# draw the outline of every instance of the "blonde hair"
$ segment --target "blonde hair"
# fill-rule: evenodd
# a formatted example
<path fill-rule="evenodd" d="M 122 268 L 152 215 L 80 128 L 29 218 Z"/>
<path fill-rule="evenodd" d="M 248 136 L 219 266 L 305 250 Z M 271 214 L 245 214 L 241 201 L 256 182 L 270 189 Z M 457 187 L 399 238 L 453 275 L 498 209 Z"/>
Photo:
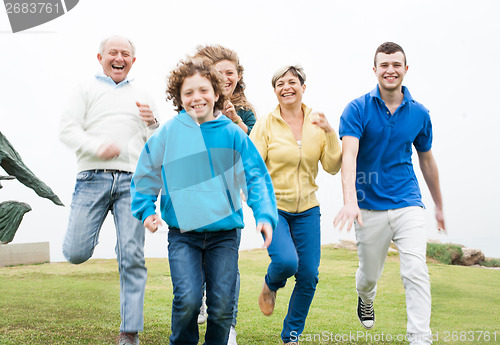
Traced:
<path fill-rule="evenodd" d="M 239 58 L 236 52 L 232 50 L 219 45 L 209 45 L 211 46 L 198 47 L 198 50 L 194 56 L 208 58 L 214 65 L 221 61 L 226 60 L 232 62 L 235 66 L 240 80 L 238 82 L 231 97 L 230 95 L 230 100 L 238 111 L 240 109 L 251 110 L 255 115 L 255 110 L 249 101 L 248 101 L 244 92 L 246 86 L 243 80 L 244 67 L 239 62 Z"/>
<path fill-rule="evenodd" d="M 290 71 L 294 76 L 298 78 L 302 86 L 304 84 L 306 80 L 306 76 L 304 71 L 302 67 L 299 65 L 289 65 L 281 68 L 277 71 L 275 73 L 272 78 L 272 84 L 273 88 L 275 88 L 276 82 L 286 74 Z"/>
<path fill-rule="evenodd" d="M 222 77 L 213 67 L 212 63 L 208 59 L 197 57 L 199 58 L 190 58 L 180 61 L 177 66 L 170 74 L 168 78 L 168 83 L 166 91 L 167 97 L 166 96 L 167 101 L 172 100 L 177 112 L 183 110 L 181 98 L 181 89 L 185 79 L 198 73 L 209 80 L 213 88 L 215 94 L 219 96 L 219 99 L 215 102 L 214 109 L 222 110 L 226 97 L 223 93 L 224 85 Z"/>

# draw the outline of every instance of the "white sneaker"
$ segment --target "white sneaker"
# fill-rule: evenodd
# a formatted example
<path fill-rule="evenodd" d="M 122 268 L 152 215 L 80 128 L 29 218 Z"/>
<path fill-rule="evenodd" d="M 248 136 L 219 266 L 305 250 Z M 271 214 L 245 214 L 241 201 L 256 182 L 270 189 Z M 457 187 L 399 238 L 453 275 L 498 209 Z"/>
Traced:
<path fill-rule="evenodd" d="M 233 326 L 231 326 L 229 336 L 227 345 L 237 345 L 236 338 L 237 332 L 236 334 L 235 327 Z"/>
<path fill-rule="evenodd" d="M 200 312 L 198 316 L 197 323 L 200 324 L 204 324 L 207 320 L 207 314 L 206 297 L 206 293 L 205 291 L 202 300 L 202 304 L 200 308 Z"/>

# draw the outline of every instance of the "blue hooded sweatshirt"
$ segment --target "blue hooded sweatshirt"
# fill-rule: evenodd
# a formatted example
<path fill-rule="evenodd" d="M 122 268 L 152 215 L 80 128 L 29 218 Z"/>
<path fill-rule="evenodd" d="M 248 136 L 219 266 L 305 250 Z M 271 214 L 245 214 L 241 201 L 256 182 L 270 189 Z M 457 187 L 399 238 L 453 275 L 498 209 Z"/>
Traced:
<path fill-rule="evenodd" d="M 162 219 L 170 226 L 185 231 L 196 231 L 200 232 L 228 230 L 244 227 L 240 190 L 242 190 L 253 213 L 257 223 L 268 223 L 275 229 L 278 218 L 276 201 L 271 179 L 262 158 L 250 139 L 242 130 L 226 117 L 217 112 L 218 118 L 199 125 L 183 110 L 175 117 L 163 125 L 147 142 L 140 156 L 137 167 L 132 179 L 131 190 L 132 201 L 131 206 L 133 215 L 143 222 L 149 216 L 155 214 L 155 203 L 161 191 L 161 199 L 160 206 Z"/>

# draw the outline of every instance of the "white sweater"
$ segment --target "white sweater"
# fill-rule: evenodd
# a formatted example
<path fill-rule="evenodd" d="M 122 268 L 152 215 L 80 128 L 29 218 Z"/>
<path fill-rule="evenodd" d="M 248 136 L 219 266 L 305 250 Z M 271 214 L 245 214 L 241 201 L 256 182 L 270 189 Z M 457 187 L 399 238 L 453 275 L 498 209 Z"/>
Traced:
<path fill-rule="evenodd" d="M 76 152 L 78 172 L 86 170 L 101 169 L 113 169 L 134 172 L 139 156 L 146 141 L 158 126 L 154 125 L 149 127 L 139 116 L 139 111 L 136 105 L 136 101 L 150 105 L 157 119 L 157 115 L 152 100 L 147 94 L 128 81 L 115 85 L 109 77 L 97 76 L 95 78 L 79 85 L 71 97 L 61 119 L 60 126 L 60 140 Z M 96 155 L 98 148 L 102 143 L 115 143 L 120 149 L 121 153 L 117 158 L 106 160 L 99 159 Z"/>

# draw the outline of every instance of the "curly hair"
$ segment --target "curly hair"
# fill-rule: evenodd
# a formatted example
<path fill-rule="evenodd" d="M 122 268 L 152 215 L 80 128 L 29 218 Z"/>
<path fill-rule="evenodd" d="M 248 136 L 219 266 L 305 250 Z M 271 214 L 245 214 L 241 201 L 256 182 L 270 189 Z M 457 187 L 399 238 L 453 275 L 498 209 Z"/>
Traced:
<path fill-rule="evenodd" d="M 215 94 L 219 96 L 219 98 L 215 103 L 214 110 L 222 110 L 226 97 L 223 93 L 224 87 L 224 83 L 221 76 L 213 67 L 212 62 L 205 58 L 195 57 L 182 60 L 178 63 L 176 68 L 172 70 L 168 78 L 168 82 L 166 91 L 167 97 L 166 96 L 167 101 L 172 100 L 177 112 L 183 110 L 181 98 L 181 89 L 185 79 L 198 73 L 203 77 L 207 78 L 211 83 Z"/>
<path fill-rule="evenodd" d="M 401 46 L 395 43 L 391 42 L 385 42 L 380 45 L 377 49 L 375 53 L 374 60 L 374 65 L 376 68 L 376 58 L 378 53 L 389 54 L 387 55 L 393 54 L 397 52 L 401 52 L 402 53 L 404 57 L 404 62 L 406 66 L 407 63 L 406 58 L 406 54 Z"/>
<path fill-rule="evenodd" d="M 232 95 L 230 96 L 230 100 L 238 111 L 240 109 L 251 110 L 255 115 L 255 110 L 249 101 L 248 101 L 244 92 L 246 86 L 243 80 L 244 67 L 239 62 L 239 58 L 236 52 L 228 48 L 226 48 L 220 45 L 209 45 L 211 46 L 198 47 L 195 56 L 200 57 L 208 58 L 214 65 L 221 61 L 226 60 L 232 62 L 235 66 L 237 72 L 240 79 L 237 84 Z"/>

